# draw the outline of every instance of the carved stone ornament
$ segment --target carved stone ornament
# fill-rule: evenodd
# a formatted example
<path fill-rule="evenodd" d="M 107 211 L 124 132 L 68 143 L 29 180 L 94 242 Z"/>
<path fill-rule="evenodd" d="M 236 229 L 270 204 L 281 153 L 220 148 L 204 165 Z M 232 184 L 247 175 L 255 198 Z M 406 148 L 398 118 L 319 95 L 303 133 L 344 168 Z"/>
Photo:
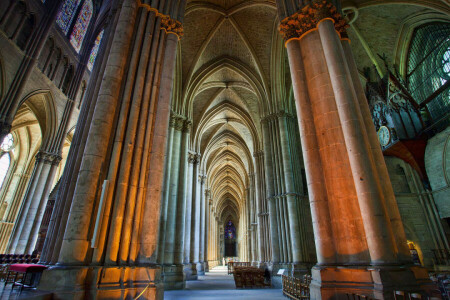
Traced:
<path fill-rule="evenodd" d="M 182 24 L 178 21 L 171 18 L 167 15 L 164 15 L 160 14 L 161 18 L 161 28 L 165 30 L 167 34 L 171 33 L 177 35 L 180 40 L 184 33 Z"/>
<path fill-rule="evenodd" d="M 319 23 L 325 19 L 330 19 L 334 22 L 336 30 L 340 35 L 341 39 L 346 39 L 348 38 L 346 30 L 349 26 L 337 9 L 333 4 L 325 0 L 316 0 L 305 6 L 299 11 L 281 21 L 279 28 L 280 33 L 285 40 L 288 41 L 292 39 L 299 39 L 307 33 L 313 30 L 316 30 Z"/>
<path fill-rule="evenodd" d="M 160 26 L 163 31 L 164 29 L 167 34 L 171 33 L 177 35 L 178 39 L 180 39 L 183 35 L 183 27 L 181 22 L 173 19 L 168 15 L 165 15 L 161 13 L 156 9 L 145 3 L 143 3 L 139 0 L 138 0 L 139 6 L 144 8 L 156 14 L 156 16 L 161 18 L 161 24 Z"/>

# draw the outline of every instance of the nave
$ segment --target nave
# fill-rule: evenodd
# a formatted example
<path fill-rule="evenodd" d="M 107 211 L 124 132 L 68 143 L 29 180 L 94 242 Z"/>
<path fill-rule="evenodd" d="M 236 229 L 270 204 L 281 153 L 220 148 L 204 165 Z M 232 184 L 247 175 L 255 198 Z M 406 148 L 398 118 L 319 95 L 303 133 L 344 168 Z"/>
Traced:
<path fill-rule="evenodd" d="M 198 280 L 186 282 L 186 289 L 182 290 L 165 291 L 164 296 L 164 300 L 171 300 L 184 299 L 188 300 L 199 299 L 203 300 L 212 299 L 218 300 L 225 299 L 230 299 L 239 300 L 243 299 L 248 300 L 256 300 L 271 299 L 275 300 L 280 299 L 284 299 L 281 289 L 265 288 L 267 289 L 236 289 L 234 284 L 233 275 L 227 275 L 227 266 L 218 266 L 213 268 L 203 276 L 199 276 Z"/>

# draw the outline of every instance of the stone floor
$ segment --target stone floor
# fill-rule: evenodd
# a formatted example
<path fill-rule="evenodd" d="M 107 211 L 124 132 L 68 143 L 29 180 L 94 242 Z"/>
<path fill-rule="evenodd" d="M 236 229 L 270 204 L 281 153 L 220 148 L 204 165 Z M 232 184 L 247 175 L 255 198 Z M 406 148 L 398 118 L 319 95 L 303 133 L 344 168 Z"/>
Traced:
<path fill-rule="evenodd" d="M 227 268 L 221 266 L 214 268 L 204 276 L 200 276 L 198 281 L 188 281 L 185 290 L 171 291 L 166 291 L 164 294 L 164 300 L 181 299 L 192 299 L 204 300 L 211 299 L 218 300 L 222 299 L 227 300 L 244 300 L 285 299 L 280 289 L 236 289 L 232 275 L 227 275 Z"/>

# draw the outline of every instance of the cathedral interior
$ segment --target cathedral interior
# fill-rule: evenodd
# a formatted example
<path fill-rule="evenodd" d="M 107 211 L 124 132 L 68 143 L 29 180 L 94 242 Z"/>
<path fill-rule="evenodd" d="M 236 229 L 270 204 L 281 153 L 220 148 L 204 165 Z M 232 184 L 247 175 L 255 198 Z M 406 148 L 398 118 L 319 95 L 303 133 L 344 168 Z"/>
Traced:
<path fill-rule="evenodd" d="M 272 286 L 281 289 L 283 278 L 302 278 L 310 274 L 309 299 L 346 299 L 349 294 L 363 294 L 373 299 L 393 299 L 394 290 L 428 292 L 437 288 L 431 277 L 450 274 L 450 0 L 65 0 L 0 0 L 0 248 L 3 277 L 14 255 L 33 255 L 46 269 L 34 279 L 35 291 L 48 291 L 54 299 L 163 299 L 165 290 L 182 290 L 212 270 L 230 263 L 242 262 L 270 272 Z"/>

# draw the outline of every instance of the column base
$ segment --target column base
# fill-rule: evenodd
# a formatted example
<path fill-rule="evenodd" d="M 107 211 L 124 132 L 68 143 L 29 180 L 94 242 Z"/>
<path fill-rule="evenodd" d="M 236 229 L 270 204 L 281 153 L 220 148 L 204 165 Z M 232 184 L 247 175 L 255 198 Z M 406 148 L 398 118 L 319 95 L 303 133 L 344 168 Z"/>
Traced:
<path fill-rule="evenodd" d="M 393 290 L 412 291 L 425 291 L 433 289 L 433 285 L 429 278 L 426 270 L 422 267 L 408 266 L 385 266 L 381 267 L 367 266 L 354 266 L 350 267 L 330 266 L 314 266 L 312 269 L 312 281 L 310 287 L 311 299 L 323 299 L 344 300 L 348 299 L 346 294 L 357 294 L 366 295 L 375 299 L 393 299 Z"/>
<path fill-rule="evenodd" d="M 199 264 L 198 262 L 196 266 L 197 270 L 197 275 L 203 276 L 204 274 L 205 276 L 204 262 L 199 262 Z"/>
<path fill-rule="evenodd" d="M 159 267 L 153 266 L 149 267 L 111 266 L 54 266 L 44 271 L 37 288 L 39 290 L 52 292 L 54 299 L 122 299 L 135 298 L 144 291 L 141 299 L 163 299 L 164 295 L 164 287 L 161 281 L 161 271 Z"/>
<path fill-rule="evenodd" d="M 163 267 L 164 281 L 164 289 L 167 290 L 180 290 L 185 288 L 186 286 L 186 277 L 184 273 L 184 265 L 164 265 Z"/>
<path fill-rule="evenodd" d="M 281 289 L 282 287 L 282 280 L 281 275 L 278 274 L 280 270 L 284 270 L 282 275 L 289 275 L 291 270 L 292 264 L 288 263 L 274 263 L 270 265 L 268 265 L 269 271 L 271 271 L 271 279 L 272 287 Z"/>
<path fill-rule="evenodd" d="M 204 268 L 204 272 L 209 272 L 209 265 L 208 261 L 205 261 L 203 264 Z"/>
<path fill-rule="evenodd" d="M 198 280 L 198 278 L 196 264 L 192 264 L 190 263 L 184 265 L 184 269 L 185 277 L 186 281 Z"/>

